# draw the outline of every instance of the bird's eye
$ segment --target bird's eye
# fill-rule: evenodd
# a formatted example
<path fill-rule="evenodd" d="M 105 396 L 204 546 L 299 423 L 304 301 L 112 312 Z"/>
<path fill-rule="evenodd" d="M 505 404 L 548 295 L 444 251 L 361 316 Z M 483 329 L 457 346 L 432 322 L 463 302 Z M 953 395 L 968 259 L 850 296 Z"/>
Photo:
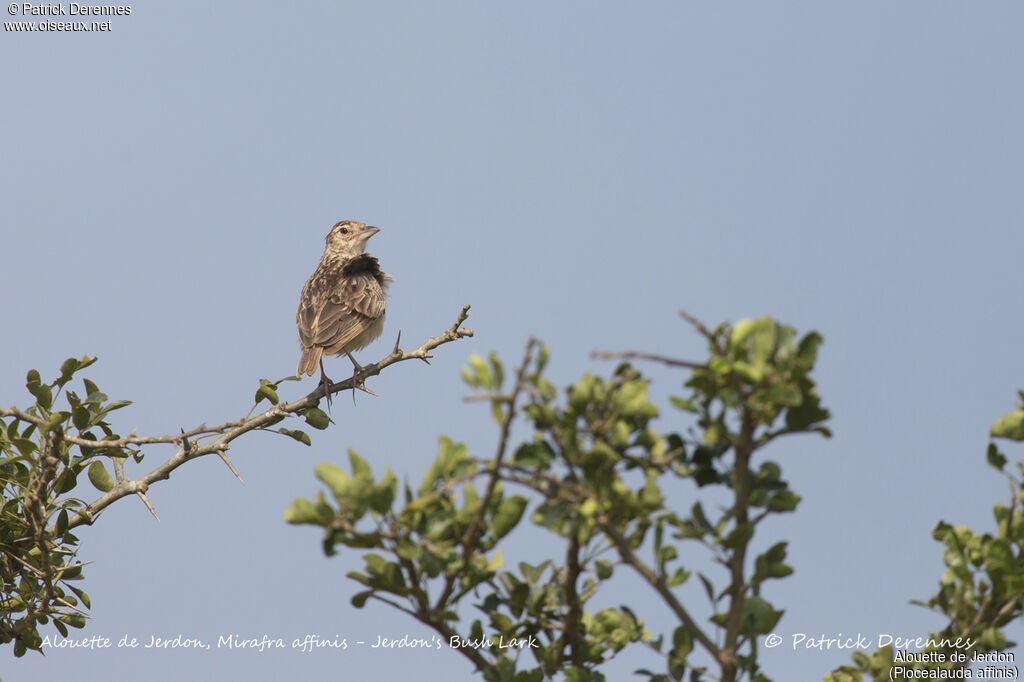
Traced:
<path fill-rule="evenodd" d="M 343 228 L 342 227 L 340 231 L 342 234 L 348 234 L 349 231 L 348 228 Z"/>

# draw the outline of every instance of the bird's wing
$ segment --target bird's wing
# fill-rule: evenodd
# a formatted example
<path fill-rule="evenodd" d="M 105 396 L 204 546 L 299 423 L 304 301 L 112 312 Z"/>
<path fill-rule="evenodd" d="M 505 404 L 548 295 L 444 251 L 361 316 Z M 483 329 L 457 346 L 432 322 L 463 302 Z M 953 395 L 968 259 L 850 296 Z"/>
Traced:
<path fill-rule="evenodd" d="M 351 341 L 385 312 L 385 298 L 382 286 L 371 272 L 356 272 L 341 278 L 331 295 L 326 298 L 321 306 L 311 305 L 301 306 L 297 314 L 300 338 L 305 348 L 314 345 L 339 349 Z"/>

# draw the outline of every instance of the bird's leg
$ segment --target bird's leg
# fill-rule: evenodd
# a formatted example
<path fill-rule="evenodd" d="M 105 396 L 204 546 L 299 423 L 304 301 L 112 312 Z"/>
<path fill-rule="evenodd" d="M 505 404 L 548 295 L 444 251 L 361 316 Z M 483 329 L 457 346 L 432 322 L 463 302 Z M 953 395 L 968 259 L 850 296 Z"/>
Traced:
<path fill-rule="evenodd" d="M 320 363 L 321 378 L 320 383 L 323 385 L 329 413 L 330 411 L 332 399 L 330 391 L 331 381 L 325 374 L 321 356 Z"/>
<path fill-rule="evenodd" d="M 353 383 L 353 402 L 355 405 L 355 389 L 357 388 L 361 390 L 377 397 L 377 394 L 365 387 L 364 383 L 356 380 L 358 374 L 362 372 L 364 368 L 358 364 L 350 352 L 345 353 L 352 363 L 354 368 L 352 377 Z"/>

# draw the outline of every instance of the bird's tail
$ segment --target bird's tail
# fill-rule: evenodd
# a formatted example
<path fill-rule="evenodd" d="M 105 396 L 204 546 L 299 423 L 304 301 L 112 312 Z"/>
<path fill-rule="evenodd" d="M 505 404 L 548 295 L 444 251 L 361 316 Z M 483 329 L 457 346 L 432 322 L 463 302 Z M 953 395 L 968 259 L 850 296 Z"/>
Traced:
<path fill-rule="evenodd" d="M 296 374 L 300 377 L 304 375 L 313 375 L 318 367 L 321 358 L 322 348 L 318 346 L 308 348 L 304 348 L 302 355 L 299 361 Z"/>

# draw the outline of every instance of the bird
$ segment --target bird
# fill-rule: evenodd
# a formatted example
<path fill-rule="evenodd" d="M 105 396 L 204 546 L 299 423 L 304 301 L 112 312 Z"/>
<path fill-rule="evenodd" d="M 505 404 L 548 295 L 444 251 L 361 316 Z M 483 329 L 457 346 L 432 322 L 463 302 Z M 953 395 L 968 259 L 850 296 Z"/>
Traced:
<path fill-rule="evenodd" d="M 386 309 L 386 288 L 393 278 L 381 269 L 378 259 L 365 251 L 368 239 L 381 230 L 354 220 L 341 220 L 333 225 L 326 237 L 326 244 L 320 263 L 303 286 L 296 314 L 296 320 L 302 352 L 297 368 L 296 376 L 313 375 L 318 365 L 329 408 L 331 403 L 330 382 L 323 369 L 323 355 L 346 355 L 353 364 L 353 379 L 362 369 L 351 353 L 363 348 L 382 334 Z"/>

